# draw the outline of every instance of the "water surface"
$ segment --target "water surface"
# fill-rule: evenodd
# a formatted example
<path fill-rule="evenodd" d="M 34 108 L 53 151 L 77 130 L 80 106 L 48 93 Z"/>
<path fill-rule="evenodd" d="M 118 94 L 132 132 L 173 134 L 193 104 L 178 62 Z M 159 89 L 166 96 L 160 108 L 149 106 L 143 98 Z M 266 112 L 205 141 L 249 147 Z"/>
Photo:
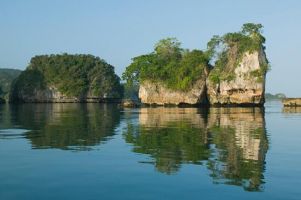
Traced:
<path fill-rule="evenodd" d="M 117 105 L 107 104 L 42 104 L 0 105 L 0 199 L 202 199 L 300 199 L 301 193 L 299 187 L 301 183 L 301 109 L 282 109 L 280 102 L 268 102 L 264 108 L 159 108 L 121 109 Z"/>

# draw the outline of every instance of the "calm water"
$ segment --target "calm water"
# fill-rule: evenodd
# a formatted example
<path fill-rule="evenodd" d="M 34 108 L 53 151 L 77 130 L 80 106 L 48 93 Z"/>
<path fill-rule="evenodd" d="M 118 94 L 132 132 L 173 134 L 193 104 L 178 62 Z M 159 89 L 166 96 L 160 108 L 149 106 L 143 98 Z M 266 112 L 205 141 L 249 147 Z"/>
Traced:
<path fill-rule="evenodd" d="M 90 104 L 50 104 L 0 105 L 0 200 L 17 199 L 204 199 L 301 199 L 301 109 L 283 109 L 278 102 L 266 103 L 265 109 L 253 108 L 214 108 L 208 109 L 186 108 L 157 108 L 121 109 L 114 105 Z"/>

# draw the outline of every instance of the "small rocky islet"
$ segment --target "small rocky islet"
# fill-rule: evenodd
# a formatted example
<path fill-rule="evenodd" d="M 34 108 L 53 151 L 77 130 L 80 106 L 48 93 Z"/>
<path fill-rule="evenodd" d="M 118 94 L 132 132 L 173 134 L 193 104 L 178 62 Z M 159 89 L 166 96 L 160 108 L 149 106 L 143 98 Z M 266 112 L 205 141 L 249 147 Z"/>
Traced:
<path fill-rule="evenodd" d="M 10 80 L 10 89 L 6 92 L 5 97 L 1 96 L 1 102 L 5 99 L 12 103 L 43 103 L 98 102 L 124 102 L 124 107 L 135 107 L 138 99 L 145 105 L 197 105 L 230 106 L 234 105 L 241 106 L 262 106 L 265 101 L 265 88 L 266 74 L 270 67 L 265 52 L 265 38 L 261 35 L 263 25 L 248 23 L 243 25 L 240 32 L 228 33 L 221 36 L 213 36 L 207 45 L 207 49 L 203 51 L 198 49 L 190 50 L 182 48 L 180 42 L 174 38 L 169 38 L 161 40 L 156 44 L 153 52 L 133 58 L 131 64 L 126 69 L 122 76 L 123 82 L 116 74 L 113 67 L 104 60 L 92 55 L 78 54 L 73 55 L 65 54 L 33 56 L 28 66 L 23 72 L 17 74 L 14 80 Z"/>

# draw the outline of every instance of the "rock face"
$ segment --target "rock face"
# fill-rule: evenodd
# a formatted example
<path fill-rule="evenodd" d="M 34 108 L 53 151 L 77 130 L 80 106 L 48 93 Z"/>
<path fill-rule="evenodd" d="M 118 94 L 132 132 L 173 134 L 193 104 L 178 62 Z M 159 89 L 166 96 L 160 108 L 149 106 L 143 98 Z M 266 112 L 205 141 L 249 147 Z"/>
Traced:
<path fill-rule="evenodd" d="M 31 103 L 38 102 L 42 103 L 53 102 L 75 102 L 78 100 L 75 98 L 68 98 L 57 90 L 57 89 L 53 87 L 48 87 L 50 88 L 42 89 L 37 89 L 39 88 L 34 89 L 31 93 L 28 93 L 22 90 L 18 91 L 17 95 L 16 95 L 19 100 L 24 102 Z"/>
<path fill-rule="evenodd" d="M 139 91 L 139 97 L 144 104 L 168 105 L 170 104 L 174 105 L 189 104 L 202 104 L 207 103 L 206 92 L 206 77 L 204 76 L 199 80 L 198 80 L 190 90 L 186 92 L 180 91 L 175 91 L 167 88 L 163 85 L 159 83 L 153 83 L 148 81 L 144 81 L 140 86 Z"/>
<path fill-rule="evenodd" d="M 208 79 L 207 82 L 207 93 L 209 101 L 211 105 L 264 105 L 265 81 L 265 73 L 258 75 L 261 71 L 262 66 L 266 66 L 268 63 L 265 54 L 263 50 L 259 51 L 256 51 L 252 53 L 245 53 L 242 58 L 241 61 L 235 69 L 234 72 L 234 79 L 229 81 L 228 80 L 222 81 L 217 84 L 214 83 Z"/>
<path fill-rule="evenodd" d="M 18 91 L 17 98 L 17 102 L 34 103 L 74 103 L 85 102 L 89 103 L 106 102 L 118 102 L 121 100 L 118 98 L 111 98 L 98 96 L 94 96 L 89 93 L 86 95 L 78 97 L 70 96 L 68 96 L 59 91 L 56 87 L 52 86 L 42 89 L 35 88 L 31 93 L 22 90 Z"/>
<path fill-rule="evenodd" d="M 283 105 L 286 107 L 301 107 L 301 98 L 286 98 L 282 100 Z"/>
<path fill-rule="evenodd" d="M 223 105 L 243 105 L 258 106 L 263 105 L 265 100 L 264 96 L 265 92 L 265 73 L 262 68 L 263 66 L 267 66 L 268 62 L 265 54 L 263 50 L 259 51 L 255 51 L 251 53 L 244 53 L 241 60 L 234 70 L 232 80 L 225 80 L 218 83 L 212 82 L 206 72 L 195 84 L 190 91 L 185 92 L 172 90 L 159 83 L 155 83 L 147 81 L 143 82 L 140 86 L 139 93 L 139 97 L 143 103 L 148 104 L 166 105 L 171 104 L 175 105 L 186 104 L 200 104 Z"/>

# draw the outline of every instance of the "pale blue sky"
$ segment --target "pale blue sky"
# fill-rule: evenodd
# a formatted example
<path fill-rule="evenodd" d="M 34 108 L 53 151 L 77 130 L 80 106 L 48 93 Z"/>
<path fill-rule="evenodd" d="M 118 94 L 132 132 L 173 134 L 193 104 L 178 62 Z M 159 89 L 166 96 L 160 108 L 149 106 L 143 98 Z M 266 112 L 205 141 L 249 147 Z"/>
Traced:
<path fill-rule="evenodd" d="M 267 55 L 272 65 L 272 69 L 267 78 L 267 92 L 283 92 L 290 96 L 301 96 L 301 69 L 300 65 L 301 53 L 301 1 L 297 0 L 212 0 L 205 1 L 199 0 L 110 0 L 105 1 L 81 0 L 0 0 L 0 67 L 25 69 L 31 57 L 38 54 L 66 53 L 89 53 L 100 57 L 116 67 L 116 72 L 120 75 L 131 61 L 132 57 L 152 51 L 154 43 L 165 37 L 177 37 L 182 43 L 184 48 L 192 48 L 205 49 L 207 41 L 215 34 L 222 34 L 227 32 L 238 31 L 243 23 L 249 22 L 262 23 L 264 27 L 264 34 L 267 40 Z"/>

